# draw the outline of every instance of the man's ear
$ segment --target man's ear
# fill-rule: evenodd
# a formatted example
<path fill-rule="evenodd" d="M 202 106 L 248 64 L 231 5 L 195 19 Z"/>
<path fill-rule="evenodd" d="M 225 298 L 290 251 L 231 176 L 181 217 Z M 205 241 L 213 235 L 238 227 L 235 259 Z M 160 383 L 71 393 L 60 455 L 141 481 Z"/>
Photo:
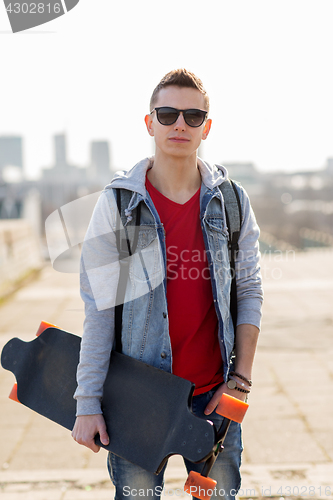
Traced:
<path fill-rule="evenodd" d="M 151 114 L 147 114 L 144 119 L 149 135 L 153 137 L 154 135 L 153 123 L 153 119 Z"/>
<path fill-rule="evenodd" d="M 205 140 L 207 137 L 210 131 L 212 123 L 212 120 L 210 119 L 208 119 L 205 124 L 202 135 L 202 140 Z"/>

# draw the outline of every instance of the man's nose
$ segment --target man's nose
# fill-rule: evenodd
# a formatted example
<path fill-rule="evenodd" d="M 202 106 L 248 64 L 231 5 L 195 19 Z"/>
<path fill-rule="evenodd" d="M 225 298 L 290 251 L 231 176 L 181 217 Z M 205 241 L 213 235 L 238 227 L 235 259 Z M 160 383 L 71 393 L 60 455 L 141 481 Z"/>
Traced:
<path fill-rule="evenodd" d="M 176 122 L 175 123 L 174 128 L 177 129 L 181 128 L 183 131 L 186 127 L 186 123 L 184 119 L 183 112 L 180 112 L 179 116 L 178 117 Z"/>

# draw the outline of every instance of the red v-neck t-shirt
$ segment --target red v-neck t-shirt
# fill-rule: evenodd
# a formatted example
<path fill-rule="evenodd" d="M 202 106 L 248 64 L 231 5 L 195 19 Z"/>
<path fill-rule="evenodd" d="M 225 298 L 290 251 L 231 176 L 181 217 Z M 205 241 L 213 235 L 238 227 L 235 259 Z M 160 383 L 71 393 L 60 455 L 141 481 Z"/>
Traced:
<path fill-rule="evenodd" d="M 223 381 L 222 359 L 218 339 L 218 322 L 214 304 L 207 258 L 200 222 L 200 189 L 184 204 L 177 203 L 162 195 L 146 177 L 146 187 L 151 197 L 165 230 L 167 259 L 167 295 L 169 322 L 169 332 L 171 341 L 173 360 L 173 373 L 194 383 L 196 387 L 195 394 L 200 394 L 209 390 Z"/>

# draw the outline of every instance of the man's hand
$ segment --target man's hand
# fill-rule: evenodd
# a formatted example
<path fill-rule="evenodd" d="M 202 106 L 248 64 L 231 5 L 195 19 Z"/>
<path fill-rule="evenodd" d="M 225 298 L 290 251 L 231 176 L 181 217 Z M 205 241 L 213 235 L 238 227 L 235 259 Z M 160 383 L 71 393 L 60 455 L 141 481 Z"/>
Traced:
<path fill-rule="evenodd" d="M 259 330 L 256 326 L 249 324 L 241 324 L 237 326 L 236 333 L 236 361 L 234 371 L 239 373 L 251 380 L 251 375 L 253 362 L 258 338 Z M 221 398 L 223 393 L 225 393 L 242 401 L 245 401 L 246 397 L 246 393 L 244 393 L 235 389 L 229 389 L 224 382 L 217 390 L 206 408 L 204 413 L 208 415 L 214 411 L 218 404 Z"/>
<path fill-rule="evenodd" d="M 106 427 L 103 415 L 99 414 L 89 415 L 78 416 L 71 434 L 75 441 L 79 444 L 83 445 L 87 447 L 96 453 L 100 450 L 100 447 L 96 445 L 94 439 L 97 433 L 99 434 L 102 444 L 107 445 L 109 444 L 109 437 L 106 430 Z"/>
<path fill-rule="evenodd" d="M 220 401 L 223 393 L 225 393 L 242 401 L 245 401 L 246 397 L 246 393 L 241 392 L 235 389 L 228 389 L 227 384 L 223 383 L 216 391 L 214 395 L 208 404 L 204 412 L 207 415 L 211 414 L 215 409 Z"/>

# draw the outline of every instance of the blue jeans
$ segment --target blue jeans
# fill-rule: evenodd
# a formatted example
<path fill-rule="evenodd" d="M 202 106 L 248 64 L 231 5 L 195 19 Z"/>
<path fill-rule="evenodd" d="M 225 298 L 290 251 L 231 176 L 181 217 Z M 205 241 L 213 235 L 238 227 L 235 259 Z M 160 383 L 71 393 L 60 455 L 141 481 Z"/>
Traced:
<path fill-rule="evenodd" d="M 131 500 L 138 500 L 141 498 L 149 498 L 153 500 L 160 498 L 164 485 L 164 473 L 166 465 L 158 475 L 148 472 L 141 468 L 109 452 L 108 459 L 108 468 L 111 479 L 116 489 L 115 499 L 118 500 L 126 499 Z M 232 421 L 224 442 L 224 450 L 219 455 L 213 467 L 209 476 L 217 481 L 217 485 L 211 498 L 216 499 L 233 500 L 240 487 L 241 479 L 239 470 L 241 462 L 242 443 L 241 434 L 241 425 Z M 220 426 L 223 418 L 215 412 L 207 416 L 203 413 L 209 401 L 214 394 L 214 390 L 192 398 L 192 410 L 198 417 L 207 419 L 212 421 L 218 429 Z M 203 463 L 195 464 L 184 459 L 184 462 L 188 472 L 193 471 L 201 472 L 203 467 Z M 185 493 L 175 489 L 175 496 L 181 497 L 185 497 Z M 172 492 L 168 492 L 169 497 Z"/>

